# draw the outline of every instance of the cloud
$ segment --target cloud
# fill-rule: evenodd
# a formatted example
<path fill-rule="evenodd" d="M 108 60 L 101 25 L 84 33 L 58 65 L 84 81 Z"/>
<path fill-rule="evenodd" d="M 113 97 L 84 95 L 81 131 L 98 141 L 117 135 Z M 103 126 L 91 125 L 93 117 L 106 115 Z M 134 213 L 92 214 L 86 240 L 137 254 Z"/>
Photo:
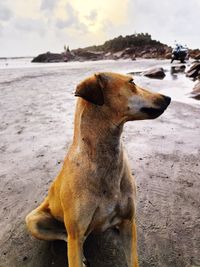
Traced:
<path fill-rule="evenodd" d="M 129 4 L 131 10 L 133 10 L 134 24 L 133 22 L 134 31 L 141 32 L 149 32 L 152 36 L 152 37 L 170 45 L 174 45 L 174 40 L 188 44 L 188 46 L 193 47 L 199 45 L 196 36 L 199 36 L 200 32 L 200 22 L 199 18 L 200 14 L 200 0 L 194 0 L 186 1 L 178 0 L 174 1 L 174 0 L 163 1 L 153 0 L 152 1 L 146 0 L 135 0 Z M 131 17 L 130 11 L 128 16 Z"/>
<path fill-rule="evenodd" d="M 0 37 L 2 35 L 3 29 L 2 25 L 0 23 Z"/>
<path fill-rule="evenodd" d="M 12 13 L 10 9 L 3 5 L 4 4 L 0 2 L 0 21 L 6 21 L 10 20 L 13 14 Z"/>
<path fill-rule="evenodd" d="M 56 23 L 56 27 L 62 29 L 67 28 L 71 26 L 76 26 L 80 23 L 78 18 L 78 14 L 76 12 L 68 2 L 65 6 L 65 12 L 64 16 L 67 18 L 63 19 L 57 18 Z"/>
<path fill-rule="evenodd" d="M 38 35 L 43 35 L 45 32 L 45 27 L 44 22 L 38 19 L 26 18 L 17 18 L 16 20 L 15 18 L 14 24 L 16 29 L 19 30 L 23 31 L 27 34 L 31 34 L 31 32 L 34 32 L 40 34 Z"/>
<path fill-rule="evenodd" d="M 87 32 L 87 28 L 86 25 L 79 20 L 79 16 L 75 9 L 68 3 L 65 6 L 65 14 L 62 14 L 66 17 L 65 19 L 59 18 L 56 19 L 55 24 L 55 25 L 58 29 L 65 30 L 69 33 L 70 31 L 72 34 L 72 31 L 81 31 L 83 35 L 83 33 Z"/>
<path fill-rule="evenodd" d="M 19 54 L 37 54 L 44 50 L 57 51 L 62 51 L 64 43 L 70 44 L 70 48 L 74 48 L 88 46 L 95 44 L 101 44 L 110 39 L 120 35 L 127 35 L 136 32 L 147 32 L 151 34 L 153 38 L 165 43 L 172 45 L 175 40 L 185 43 L 194 48 L 199 46 L 200 24 L 200 0 L 192 0 L 188 1 L 178 0 L 170 0 L 166 1 L 154 0 L 151 1 L 147 0 L 103 0 L 99 1 L 89 0 L 8 0 L 0 0 L 0 13 L 1 55 Z"/>
<path fill-rule="evenodd" d="M 78 12 L 80 21 L 84 23 L 88 28 L 88 30 L 94 33 L 99 31 L 103 31 L 103 33 L 106 29 L 104 27 L 105 23 L 104 22 L 110 20 L 114 27 L 118 27 L 120 24 L 124 24 L 127 20 L 127 16 L 126 18 L 128 7 L 128 2 L 131 0 L 123 0 L 125 1 L 117 0 L 108 0 L 110 1 L 104 0 L 99 1 L 87 0 L 84 1 L 80 0 L 73 0 L 72 4 L 74 8 Z"/>
<path fill-rule="evenodd" d="M 93 22 L 97 19 L 98 14 L 97 10 L 92 10 L 88 16 L 85 17 L 90 21 Z"/>
<path fill-rule="evenodd" d="M 56 3 L 59 1 L 56 0 L 42 0 L 40 8 L 42 10 L 50 10 L 50 11 L 54 10 L 55 6 L 56 8 Z"/>

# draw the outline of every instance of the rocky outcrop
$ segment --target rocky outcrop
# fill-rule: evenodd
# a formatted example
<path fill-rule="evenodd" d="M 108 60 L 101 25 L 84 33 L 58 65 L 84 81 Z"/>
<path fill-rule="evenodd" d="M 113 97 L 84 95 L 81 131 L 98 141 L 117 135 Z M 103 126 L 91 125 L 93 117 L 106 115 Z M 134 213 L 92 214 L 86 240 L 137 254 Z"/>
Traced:
<path fill-rule="evenodd" d="M 37 63 L 44 62 L 49 62 L 53 61 L 57 62 L 58 61 L 62 61 L 62 57 L 61 54 L 53 54 L 49 52 L 46 52 L 48 53 L 38 55 L 38 56 L 33 59 L 32 62 L 39 62 Z"/>
<path fill-rule="evenodd" d="M 200 62 L 195 62 L 190 68 L 187 72 L 186 75 L 187 77 L 196 79 L 196 78 L 200 77 Z"/>
<path fill-rule="evenodd" d="M 55 53 L 47 52 L 43 54 L 41 54 L 39 55 L 32 60 L 33 63 L 47 63 L 62 62 L 66 62 L 71 61 L 75 59 L 75 56 L 73 52 L 58 53 Z"/>
<path fill-rule="evenodd" d="M 119 36 L 113 39 L 106 41 L 103 45 L 93 46 L 71 50 L 66 50 L 64 53 L 58 54 L 48 52 L 40 55 L 34 58 L 32 62 L 57 62 L 80 61 L 95 60 L 110 59 L 114 60 L 123 59 L 130 59 L 134 60 L 137 58 L 143 58 L 148 59 L 152 58 L 167 59 L 171 59 L 172 48 L 167 45 L 160 42 L 151 38 L 152 35 L 140 33 L 141 34 L 136 34 L 124 36 Z M 189 50 L 189 56 L 196 59 L 200 59 L 200 52 L 199 48 L 194 50 Z"/>
<path fill-rule="evenodd" d="M 34 58 L 32 62 L 57 62 L 80 61 L 92 60 L 111 59 L 115 59 L 113 60 L 122 59 L 130 59 L 134 60 L 138 57 L 147 58 L 164 58 L 169 57 L 169 53 L 171 53 L 171 48 L 164 44 L 151 38 L 151 35 L 142 33 L 138 34 L 128 35 L 124 37 L 120 36 L 111 40 L 107 41 L 102 45 L 76 49 L 74 50 L 68 50 L 63 53 L 59 54 L 53 53 L 48 52 L 40 55 Z"/>
<path fill-rule="evenodd" d="M 96 52 L 86 51 L 82 49 L 78 49 L 73 51 L 70 52 L 70 51 L 63 53 L 60 54 L 47 52 L 48 53 L 41 54 L 34 58 L 32 61 L 33 62 L 42 63 L 40 62 L 47 63 L 61 62 L 76 61 L 97 60 L 100 60 L 104 58 L 104 54 L 101 52 Z"/>
<path fill-rule="evenodd" d="M 165 73 L 163 68 L 154 68 L 149 70 L 148 70 L 144 72 L 143 73 L 144 76 L 151 78 L 159 79 L 163 79 L 165 77 Z"/>

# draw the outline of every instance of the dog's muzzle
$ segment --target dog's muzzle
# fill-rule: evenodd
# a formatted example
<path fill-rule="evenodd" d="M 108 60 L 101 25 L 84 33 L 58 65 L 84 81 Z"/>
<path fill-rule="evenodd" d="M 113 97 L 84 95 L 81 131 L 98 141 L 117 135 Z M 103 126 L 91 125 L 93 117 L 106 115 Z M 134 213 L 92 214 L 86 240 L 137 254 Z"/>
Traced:
<path fill-rule="evenodd" d="M 155 101 L 154 104 L 159 107 L 158 108 L 146 107 L 141 108 L 140 111 L 147 114 L 149 117 L 153 119 L 159 117 L 166 109 L 170 103 L 171 102 L 171 98 L 167 96 L 161 95 L 163 97 L 161 98 L 160 99 Z"/>

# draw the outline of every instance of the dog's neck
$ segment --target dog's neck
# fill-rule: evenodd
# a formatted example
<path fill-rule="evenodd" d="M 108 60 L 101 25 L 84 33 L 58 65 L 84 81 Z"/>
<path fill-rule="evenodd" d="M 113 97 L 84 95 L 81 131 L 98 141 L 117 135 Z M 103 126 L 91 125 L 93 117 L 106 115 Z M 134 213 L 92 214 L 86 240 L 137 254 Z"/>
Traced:
<path fill-rule="evenodd" d="M 80 99 L 77 104 L 76 111 L 75 124 L 73 144 L 75 146 L 89 154 L 93 158 L 99 157 L 99 156 L 104 154 L 104 159 L 110 161 L 120 157 L 121 151 L 121 135 L 123 128 L 123 124 L 117 124 L 107 113 L 102 111 L 102 108 L 88 103 L 84 100 Z"/>

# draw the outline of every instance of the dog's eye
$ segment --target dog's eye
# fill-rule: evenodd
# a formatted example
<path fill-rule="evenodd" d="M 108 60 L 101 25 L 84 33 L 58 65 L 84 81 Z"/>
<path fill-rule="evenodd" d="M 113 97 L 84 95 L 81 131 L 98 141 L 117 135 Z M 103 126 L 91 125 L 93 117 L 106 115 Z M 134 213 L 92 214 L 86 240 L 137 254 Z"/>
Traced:
<path fill-rule="evenodd" d="M 135 83 L 133 79 L 130 79 L 129 82 L 130 84 L 135 85 Z"/>

